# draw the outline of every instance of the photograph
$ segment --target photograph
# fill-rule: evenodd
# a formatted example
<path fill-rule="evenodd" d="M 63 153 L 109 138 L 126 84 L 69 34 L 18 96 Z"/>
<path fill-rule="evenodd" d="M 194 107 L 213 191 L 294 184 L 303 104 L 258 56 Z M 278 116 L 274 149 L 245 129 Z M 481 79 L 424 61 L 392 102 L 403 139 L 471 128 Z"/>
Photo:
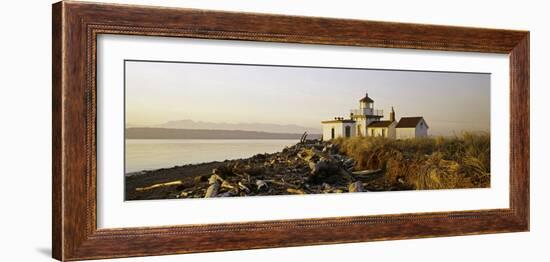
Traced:
<path fill-rule="evenodd" d="M 115 259 L 122 261 L 212 261 L 267 262 L 301 260 L 320 262 L 356 260 L 360 256 L 371 260 L 444 262 L 541 260 L 550 236 L 543 222 L 550 218 L 547 206 L 550 165 L 546 164 L 550 139 L 547 102 L 550 81 L 543 81 L 550 59 L 543 59 L 550 36 L 547 10 L 541 0 L 497 5 L 468 0 L 450 6 L 439 1 L 239 1 L 33 0 L 6 2 L 6 36 L 14 36 L 6 44 L 3 105 L 4 119 L 3 198 L 3 235 L 9 246 L 0 256 L 0 261 L 74 261 Z"/>
<path fill-rule="evenodd" d="M 124 60 L 125 157 L 124 184 L 125 200 L 178 199 L 341 193 L 372 193 L 386 191 L 489 188 L 491 171 L 490 100 L 491 78 L 490 73 L 391 70 L 383 69 L 251 64 L 237 64 L 173 61 Z"/>

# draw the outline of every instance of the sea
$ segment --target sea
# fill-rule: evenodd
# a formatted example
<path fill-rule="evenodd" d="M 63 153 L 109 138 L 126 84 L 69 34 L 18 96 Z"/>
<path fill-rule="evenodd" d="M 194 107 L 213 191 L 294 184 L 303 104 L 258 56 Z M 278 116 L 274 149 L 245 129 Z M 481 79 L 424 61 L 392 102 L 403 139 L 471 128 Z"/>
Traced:
<path fill-rule="evenodd" d="M 125 172 L 129 173 L 162 168 L 168 168 L 188 164 L 195 164 L 207 162 L 229 160 L 234 159 L 247 158 L 260 153 L 270 153 L 279 152 L 287 146 L 296 144 L 300 140 L 292 139 L 294 140 L 272 139 L 267 140 L 253 139 L 127 139 L 125 150 Z"/>

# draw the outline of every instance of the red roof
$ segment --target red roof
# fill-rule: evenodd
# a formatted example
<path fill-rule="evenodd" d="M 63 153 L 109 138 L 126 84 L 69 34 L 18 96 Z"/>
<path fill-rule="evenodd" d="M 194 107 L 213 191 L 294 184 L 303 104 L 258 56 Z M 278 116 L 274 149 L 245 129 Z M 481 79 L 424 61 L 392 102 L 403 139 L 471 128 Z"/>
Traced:
<path fill-rule="evenodd" d="M 423 117 L 402 117 L 396 126 L 396 128 L 413 128 L 417 126 L 419 122 L 423 120 Z"/>

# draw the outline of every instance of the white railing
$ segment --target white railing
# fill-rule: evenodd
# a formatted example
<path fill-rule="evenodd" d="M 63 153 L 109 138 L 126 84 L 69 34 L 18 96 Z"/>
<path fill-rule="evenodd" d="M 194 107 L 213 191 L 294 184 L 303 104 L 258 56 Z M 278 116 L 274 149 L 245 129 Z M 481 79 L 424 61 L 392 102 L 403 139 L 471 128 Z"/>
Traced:
<path fill-rule="evenodd" d="M 353 109 L 349 111 L 351 112 L 350 113 L 354 115 L 370 115 L 379 116 L 383 116 L 383 110 L 375 109 Z"/>

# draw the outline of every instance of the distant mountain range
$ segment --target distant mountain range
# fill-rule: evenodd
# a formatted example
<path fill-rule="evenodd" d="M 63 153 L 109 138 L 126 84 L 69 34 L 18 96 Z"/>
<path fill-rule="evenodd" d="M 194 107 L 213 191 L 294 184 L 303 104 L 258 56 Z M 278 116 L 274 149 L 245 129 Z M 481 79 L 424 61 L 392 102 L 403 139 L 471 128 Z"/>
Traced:
<path fill-rule="evenodd" d="M 130 128 L 126 128 L 126 139 L 294 139 L 299 140 L 303 133 L 275 133 L 255 131 L 235 130 L 223 130 L 201 129 L 188 129 L 166 128 L 146 128 L 141 127 L 139 128 L 134 127 Z M 322 136 L 318 134 L 310 134 L 307 139 L 317 139 Z"/>
<path fill-rule="evenodd" d="M 170 121 L 160 125 L 152 126 L 150 127 L 185 129 L 222 130 L 229 130 L 252 131 L 274 133 L 282 133 L 301 134 L 306 131 L 311 134 L 320 134 L 322 129 L 318 128 L 307 127 L 296 125 L 285 125 L 262 123 L 223 123 L 207 122 L 188 120 L 178 120 L 176 121 Z M 128 127 L 139 127 L 135 125 L 128 125 Z"/>

